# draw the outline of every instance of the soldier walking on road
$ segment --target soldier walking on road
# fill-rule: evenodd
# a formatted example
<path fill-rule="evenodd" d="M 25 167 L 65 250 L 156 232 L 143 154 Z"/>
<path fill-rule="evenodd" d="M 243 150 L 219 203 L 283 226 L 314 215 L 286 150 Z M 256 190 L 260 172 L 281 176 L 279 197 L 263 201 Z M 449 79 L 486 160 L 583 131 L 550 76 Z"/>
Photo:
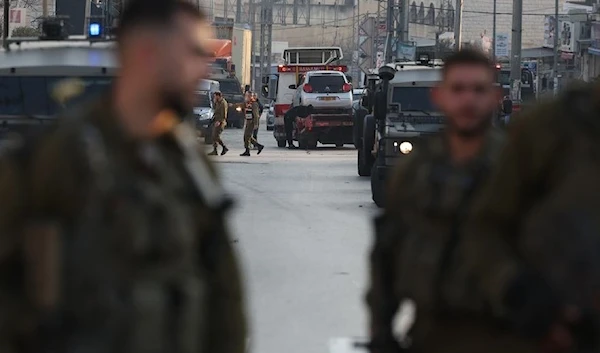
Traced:
<path fill-rule="evenodd" d="M 433 101 L 446 114 L 447 128 L 438 136 L 432 137 L 418 145 L 408 158 L 403 160 L 392 177 L 384 215 L 377 219 L 375 243 L 371 257 L 371 283 L 367 298 L 370 317 L 372 351 L 379 353 L 399 352 L 400 348 L 392 329 L 392 323 L 403 299 L 412 299 L 416 305 L 416 321 L 411 332 L 411 351 L 429 353 L 533 352 L 527 341 L 521 339 L 511 332 L 498 328 L 498 323 L 486 316 L 485 306 L 475 292 L 471 291 L 472 285 L 461 271 L 463 261 L 458 250 L 461 239 L 460 231 L 472 201 L 489 175 L 501 148 L 503 137 L 490 126 L 500 93 L 494 82 L 494 65 L 485 54 L 474 51 L 465 50 L 452 54 L 444 63 L 442 82 L 432 93 Z"/>
<path fill-rule="evenodd" d="M 220 145 L 222 146 L 222 150 L 221 155 L 225 155 L 229 150 L 222 141 L 221 136 L 227 124 L 226 118 L 227 118 L 228 103 L 222 96 L 222 92 L 215 92 L 215 106 L 213 118 L 214 122 L 212 134 L 213 142 L 213 151 L 208 154 L 214 156 L 218 155 L 217 147 Z"/>
<path fill-rule="evenodd" d="M 60 118 L 62 122 L 34 143 L 4 151 L 0 159 L 0 273 L 0 346 L 2 352 L 19 353 L 37 352 L 170 353 L 244 353 L 247 344 L 244 300 L 237 262 L 225 224 L 225 216 L 230 200 L 225 196 L 214 169 L 202 152 L 192 129 L 179 121 L 193 108 L 195 88 L 208 69 L 209 51 L 207 40 L 213 36 L 211 22 L 195 5 L 183 0 L 130 0 L 120 20 L 117 55 L 122 68 L 110 92 Z"/>
<path fill-rule="evenodd" d="M 257 101 L 251 98 L 251 96 L 247 95 L 246 111 L 246 115 L 244 131 L 244 142 L 245 152 L 239 156 L 250 156 L 250 143 L 257 147 L 258 150 L 257 155 L 261 153 L 264 148 L 253 136 L 254 132 L 257 128 L 260 117 L 259 108 Z"/>

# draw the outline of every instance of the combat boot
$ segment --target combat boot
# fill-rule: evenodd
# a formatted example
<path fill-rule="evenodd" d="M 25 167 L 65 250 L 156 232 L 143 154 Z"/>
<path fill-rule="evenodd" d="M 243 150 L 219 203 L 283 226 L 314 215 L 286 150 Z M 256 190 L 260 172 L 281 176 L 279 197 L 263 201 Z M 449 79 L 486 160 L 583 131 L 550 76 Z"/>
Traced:
<path fill-rule="evenodd" d="M 223 146 L 223 149 L 221 153 L 221 156 L 225 155 L 229 150 L 226 146 Z"/>
<path fill-rule="evenodd" d="M 249 148 L 246 148 L 244 153 L 240 154 L 240 156 L 250 156 L 250 152 Z"/>
<path fill-rule="evenodd" d="M 258 155 L 262 152 L 263 148 L 264 150 L 264 145 L 258 144 L 257 148 L 258 148 L 257 156 Z"/>
<path fill-rule="evenodd" d="M 218 154 L 217 150 L 215 147 L 212 152 L 207 155 L 212 156 L 217 156 Z"/>

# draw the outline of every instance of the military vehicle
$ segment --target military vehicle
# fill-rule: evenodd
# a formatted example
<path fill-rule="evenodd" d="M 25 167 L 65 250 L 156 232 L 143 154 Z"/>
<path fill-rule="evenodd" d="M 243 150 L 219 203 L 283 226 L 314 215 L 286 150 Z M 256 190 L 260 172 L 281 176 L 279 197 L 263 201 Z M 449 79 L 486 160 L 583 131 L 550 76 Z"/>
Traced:
<path fill-rule="evenodd" d="M 401 158 L 405 158 L 420 146 L 425 137 L 439 132 L 444 127 L 444 118 L 442 114 L 431 102 L 431 89 L 437 85 L 441 79 L 442 61 L 432 60 L 426 55 L 421 55 L 417 62 L 402 62 L 384 65 L 379 70 L 380 81 L 377 86 L 373 103 L 373 113 L 364 117 L 362 147 L 358 152 L 358 173 L 362 176 L 371 176 L 372 199 L 380 207 L 384 204 L 385 186 L 386 180 L 392 169 Z"/>
<path fill-rule="evenodd" d="M 118 65 L 114 53 L 114 43 L 108 36 L 102 36 L 96 25 L 91 36 L 68 36 L 62 27 L 65 23 L 49 17 L 42 25 L 43 33 L 41 38 L 5 38 L 4 47 L 0 51 L 0 137 L 12 132 L 21 133 L 53 124 L 55 115 L 64 109 L 101 93 L 109 87 L 117 73 Z"/>

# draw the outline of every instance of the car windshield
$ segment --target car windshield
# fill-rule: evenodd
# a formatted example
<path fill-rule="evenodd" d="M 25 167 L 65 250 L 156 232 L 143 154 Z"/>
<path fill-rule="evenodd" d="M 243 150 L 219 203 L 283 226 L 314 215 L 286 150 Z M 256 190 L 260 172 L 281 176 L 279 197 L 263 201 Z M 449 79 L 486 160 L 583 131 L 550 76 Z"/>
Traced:
<path fill-rule="evenodd" d="M 201 92 L 203 93 L 198 93 L 196 94 L 196 98 L 195 107 L 211 107 L 210 96 L 210 94 L 206 92 Z"/>
<path fill-rule="evenodd" d="M 0 81 L 0 116 L 18 115 L 31 116 L 50 116 L 54 115 L 64 108 L 72 106 L 76 104 L 94 97 L 106 90 L 110 85 L 112 81 L 112 77 L 101 76 L 97 77 L 42 77 L 28 76 L 26 77 L 3 77 Z M 82 91 L 75 93 L 74 98 L 68 100 L 64 106 L 55 100 L 55 96 L 56 88 L 59 83 L 63 83 L 65 79 L 77 79 L 81 84 Z"/>
<path fill-rule="evenodd" d="M 314 93 L 339 93 L 343 91 L 343 86 L 346 82 L 342 76 L 338 74 L 324 74 L 311 76 L 310 75 L 308 83 L 312 88 Z"/>
<path fill-rule="evenodd" d="M 429 112 L 437 110 L 430 99 L 430 87 L 393 87 L 392 103 L 399 103 L 401 111 L 422 111 Z"/>
<path fill-rule="evenodd" d="M 220 89 L 223 93 L 230 94 L 243 94 L 241 88 L 239 81 L 231 79 L 227 79 L 229 80 L 220 80 L 218 81 L 220 85 Z"/>

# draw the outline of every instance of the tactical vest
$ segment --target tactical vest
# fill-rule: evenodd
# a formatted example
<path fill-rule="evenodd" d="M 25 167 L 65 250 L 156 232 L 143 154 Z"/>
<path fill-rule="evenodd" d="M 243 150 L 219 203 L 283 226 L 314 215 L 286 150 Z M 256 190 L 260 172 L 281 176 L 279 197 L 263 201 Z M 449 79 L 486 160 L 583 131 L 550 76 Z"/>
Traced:
<path fill-rule="evenodd" d="M 404 185 L 410 190 L 407 200 L 414 200 L 411 211 L 406 215 L 404 231 L 401 238 L 399 248 L 400 253 L 394 258 L 397 273 L 395 279 L 395 291 L 401 297 L 414 299 L 417 304 L 417 310 L 444 312 L 448 306 L 453 308 L 476 305 L 467 294 L 471 288 L 465 288 L 465 283 L 457 280 L 457 250 L 459 246 L 462 227 L 473 199 L 490 172 L 491 164 L 499 143 L 495 141 L 490 142 L 493 150 L 463 168 L 454 167 L 450 163 L 441 140 L 432 140 L 425 149 L 420 151 L 419 161 L 409 168 L 413 171 Z"/>

